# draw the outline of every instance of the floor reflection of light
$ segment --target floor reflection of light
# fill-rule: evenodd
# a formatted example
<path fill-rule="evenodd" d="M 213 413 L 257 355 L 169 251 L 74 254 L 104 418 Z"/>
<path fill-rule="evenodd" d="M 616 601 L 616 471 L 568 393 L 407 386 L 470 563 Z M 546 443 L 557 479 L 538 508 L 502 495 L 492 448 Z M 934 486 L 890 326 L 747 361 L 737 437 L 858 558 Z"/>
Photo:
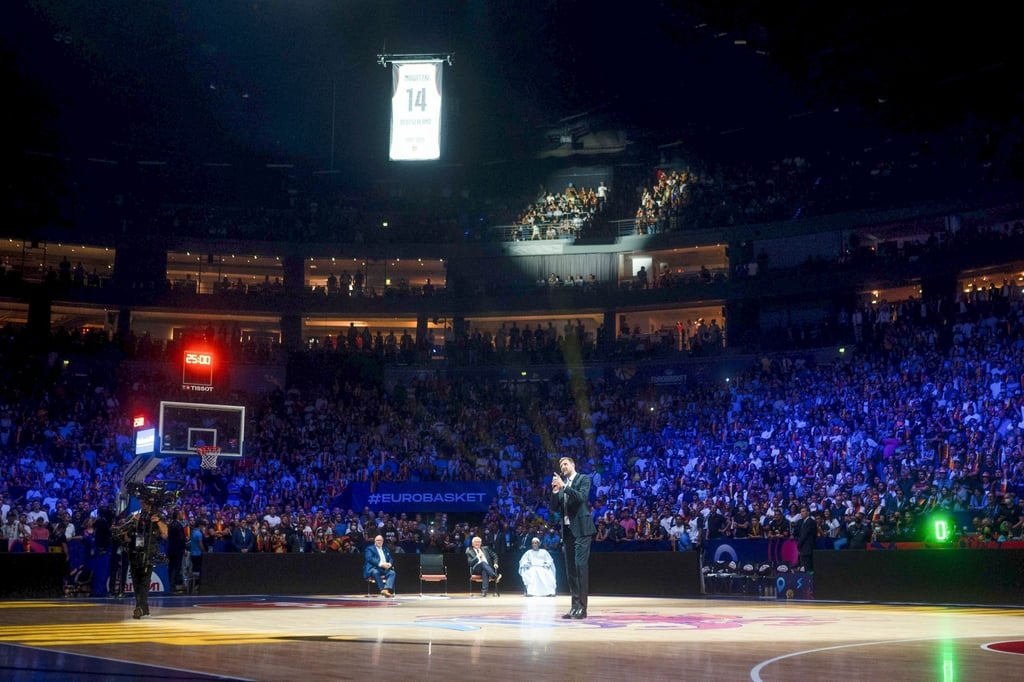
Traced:
<path fill-rule="evenodd" d="M 942 678 L 943 682 L 953 682 L 957 679 L 954 650 L 954 643 L 949 640 L 945 640 L 941 646 L 942 666 Z"/>
<path fill-rule="evenodd" d="M 556 613 L 559 600 L 555 597 L 526 597 L 525 606 L 521 613 L 520 621 L 523 626 L 520 630 L 520 639 L 536 641 L 550 641 L 553 635 L 552 624 L 557 617 Z"/>

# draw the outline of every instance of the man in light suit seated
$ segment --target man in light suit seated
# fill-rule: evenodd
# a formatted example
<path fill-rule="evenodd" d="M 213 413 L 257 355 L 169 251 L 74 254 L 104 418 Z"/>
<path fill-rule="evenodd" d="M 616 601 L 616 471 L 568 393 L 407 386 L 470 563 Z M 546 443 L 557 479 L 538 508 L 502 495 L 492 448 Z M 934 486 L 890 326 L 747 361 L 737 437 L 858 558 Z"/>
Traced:
<path fill-rule="evenodd" d="M 390 552 L 384 545 L 384 539 L 382 535 L 377 535 L 374 539 L 374 543 L 366 548 L 364 552 L 364 562 L 363 575 L 364 579 L 373 578 L 382 597 L 393 597 L 393 589 L 396 575 L 393 566 L 393 560 Z"/>
<path fill-rule="evenodd" d="M 531 549 L 526 550 L 519 562 L 519 571 L 527 596 L 554 596 L 556 592 L 556 576 L 553 560 L 549 552 L 541 547 L 541 542 L 538 537 L 534 537 L 531 542 Z"/>

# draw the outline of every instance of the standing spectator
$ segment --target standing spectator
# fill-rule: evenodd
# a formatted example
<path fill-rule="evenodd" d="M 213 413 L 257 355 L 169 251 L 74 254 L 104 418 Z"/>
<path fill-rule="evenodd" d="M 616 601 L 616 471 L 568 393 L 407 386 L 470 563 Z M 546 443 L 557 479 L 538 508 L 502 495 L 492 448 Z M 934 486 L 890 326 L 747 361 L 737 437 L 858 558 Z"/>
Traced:
<path fill-rule="evenodd" d="M 841 530 L 842 526 L 838 519 L 833 516 L 831 509 L 825 509 L 823 513 L 822 530 L 825 536 L 833 540 L 833 548 L 838 549 L 841 547 L 836 546 L 837 542 L 842 536 Z M 844 540 L 843 545 L 846 545 Z"/>
<path fill-rule="evenodd" d="M 601 180 L 596 190 L 597 208 L 599 211 L 603 211 L 607 202 L 609 196 L 612 190 L 606 185 L 605 181 Z"/>
<path fill-rule="evenodd" d="M 185 528 L 181 520 L 181 511 L 173 508 L 167 528 L 167 546 L 168 568 L 169 591 L 172 595 L 183 583 L 182 574 L 182 568 L 186 547 L 186 539 Z"/>
<path fill-rule="evenodd" d="M 561 538 L 554 528 L 547 526 L 542 543 L 545 548 L 549 551 L 559 551 L 561 544 Z"/>
<path fill-rule="evenodd" d="M 648 289 L 648 274 L 645 266 L 641 266 L 639 270 L 636 274 L 636 280 L 638 288 L 643 289 Z"/>
<path fill-rule="evenodd" d="M 49 524 L 50 520 L 47 511 L 42 509 L 40 501 L 38 499 L 32 502 L 32 508 L 26 515 L 28 523 L 33 524 L 37 520 L 42 520 L 43 524 Z"/>
<path fill-rule="evenodd" d="M 813 572 L 813 552 L 815 548 L 817 533 L 817 522 L 811 517 L 808 505 L 802 505 L 800 509 L 800 520 L 796 522 L 794 532 L 797 543 L 800 570 L 807 572 Z"/>
<path fill-rule="evenodd" d="M 864 517 L 863 513 L 857 513 L 853 521 L 848 526 L 847 533 L 849 549 L 866 549 L 871 535 L 872 530 L 870 524 Z"/>
<path fill-rule="evenodd" d="M 21 527 L 17 517 L 17 513 L 14 510 L 7 512 L 5 521 L 0 528 L 0 551 L 6 552 L 10 550 L 16 541 L 20 540 L 21 534 Z"/>
<path fill-rule="evenodd" d="M 497 555 L 502 555 L 515 549 L 518 545 L 519 540 L 514 529 L 513 529 L 507 520 L 503 520 L 501 529 L 495 533 L 491 545 Z"/>
<path fill-rule="evenodd" d="M 692 545 L 688 531 L 688 525 L 682 515 L 678 515 L 673 526 L 669 530 L 669 535 L 671 544 L 674 551 L 682 551 L 691 549 Z"/>
<path fill-rule="evenodd" d="M 741 539 L 749 537 L 751 524 L 748 510 L 744 504 L 738 504 L 733 514 L 733 537 L 737 539 Z"/>
<path fill-rule="evenodd" d="M 190 570 L 192 575 L 189 577 L 201 575 L 202 570 L 203 556 L 207 550 L 205 534 L 208 524 L 207 520 L 200 516 L 196 521 L 190 532 L 189 541 Z"/>
<path fill-rule="evenodd" d="M 44 523 L 42 519 L 37 517 L 36 520 L 30 523 L 30 530 L 29 534 L 30 538 L 30 551 L 35 552 L 47 552 L 50 543 L 51 535 L 50 528 Z"/>

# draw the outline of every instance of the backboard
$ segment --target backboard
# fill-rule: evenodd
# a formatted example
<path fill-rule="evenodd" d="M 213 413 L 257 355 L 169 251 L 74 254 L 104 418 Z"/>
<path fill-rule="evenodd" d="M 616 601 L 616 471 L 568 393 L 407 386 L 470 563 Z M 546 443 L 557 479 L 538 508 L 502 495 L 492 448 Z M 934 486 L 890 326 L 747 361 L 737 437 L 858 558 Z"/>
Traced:
<path fill-rule="evenodd" d="M 203 445 L 221 447 L 220 457 L 241 458 L 244 452 L 245 406 L 161 401 L 160 405 L 158 435 L 161 455 L 197 456 L 196 448 Z"/>

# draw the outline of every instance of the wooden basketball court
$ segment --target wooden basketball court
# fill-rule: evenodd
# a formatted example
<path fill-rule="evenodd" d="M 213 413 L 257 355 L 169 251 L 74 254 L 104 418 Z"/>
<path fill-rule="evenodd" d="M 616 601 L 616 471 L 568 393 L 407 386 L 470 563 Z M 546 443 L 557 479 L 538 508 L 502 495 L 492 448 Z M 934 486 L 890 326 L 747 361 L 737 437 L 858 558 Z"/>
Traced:
<path fill-rule="evenodd" d="M 588 620 L 563 620 L 569 597 L 529 598 L 518 595 L 482 598 L 463 595 L 399 595 L 394 599 L 359 596 L 152 597 L 152 617 L 133 621 L 131 600 L 77 598 L 0 602 L 0 680 L 154 679 L 167 680 L 239 679 L 271 680 L 388 678 L 418 680 L 507 679 L 653 680 L 684 679 L 747 680 L 947 680 L 1017 679 L 1024 664 L 1024 610 L 1015 608 L 918 606 L 724 599 L 677 599 L 591 596 Z"/>

